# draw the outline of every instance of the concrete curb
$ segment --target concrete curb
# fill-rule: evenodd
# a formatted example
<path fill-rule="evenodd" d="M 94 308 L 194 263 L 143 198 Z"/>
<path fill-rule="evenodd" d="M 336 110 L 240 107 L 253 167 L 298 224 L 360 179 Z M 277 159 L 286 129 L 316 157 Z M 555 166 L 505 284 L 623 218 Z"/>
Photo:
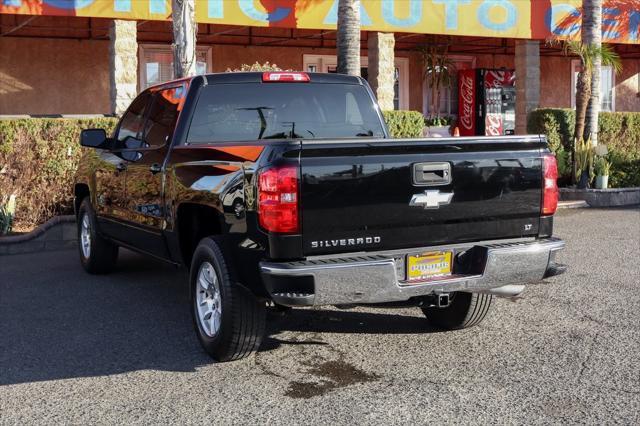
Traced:
<path fill-rule="evenodd" d="M 77 241 L 77 229 L 75 216 L 71 215 L 54 217 L 31 232 L 23 235 L 0 237 L 0 255 L 6 255 L 67 249 L 76 247 Z"/>
<path fill-rule="evenodd" d="M 640 187 L 632 188 L 595 189 L 560 188 L 560 199 L 563 201 L 586 201 L 592 207 L 609 207 L 630 206 L 640 204 Z"/>
<path fill-rule="evenodd" d="M 569 209 L 584 208 L 588 208 L 589 206 L 587 202 L 583 200 L 579 200 L 575 201 L 560 201 L 557 208 L 560 209 Z"/>

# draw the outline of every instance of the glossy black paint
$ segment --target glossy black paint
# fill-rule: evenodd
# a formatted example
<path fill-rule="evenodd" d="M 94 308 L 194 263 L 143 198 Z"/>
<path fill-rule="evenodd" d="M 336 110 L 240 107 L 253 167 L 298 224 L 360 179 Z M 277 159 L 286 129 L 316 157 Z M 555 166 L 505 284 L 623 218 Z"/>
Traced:
<path fill-rule="evenodd" d="M 116 150 L 90 149 L 79 167 L 77 185 L 86 187 L 99 215 L 100 232 L 118 243 L 176 264 L 190 265 L 190 249 L 201 238 L 212 233 L 223 235 L 241 282 L 257 294 L 267 296 L 258 269 L 258 262 L 263 259 L 293 260 L 316 254 L 401 248 L 552 233 L 552 220 L 540 217 L 541 189 L 541 154 L 547 151 L 546 144 L 537 137 L 502 139 L 392 140 L 388 139 L 326 140 L 277 140 L 187 145 L 186 137 L 201 88 L 209 84 L 232 84 L 261 81 L 262 73 L 226 73 L 196 77 L 147 89 L 157 91 L 183 83 L 188 86 L 171 140 L 161 147 L 120 148 Z M 299 167 L 301 183 L 301 234 L 281 235 L 267 233 L 259 227 L 257 213 L 257 178 L 262 168 L 285 164 Z M 410 168 L 415 162 L 451 162 L 453 177 L 452 184 L 435 188 L 455 193 L 452 203 L 435 211 L 408 206 L 411 195 L 428 188 L 413 186 Z M 379 235 L 381 243 L 360 247 L 311 249 L 310 242 L 316 240 L 355 238 Z M 311 74 L 311 84 L 355 84 L 365 84 L 362 79 L 341 75 Z M 367 85 L 377 115 L 383 118 Z"/>
<path fill-rule="evenodd" d="M 81 146 L 93 148 L 108 149 L 112 141 L 107 137 L 104 129 L 85 129 L 81 131 L 80 142 Z"/>
<path fill-rule="evenodd" d="M 465 139 L 438 140 L 395 141 L 341 143 L 303 142 L 301 153 L 304 255 L 403 248 L 502 238 L 534 236 L 538 233 L 541 197 L 541 154 L 546 145 L 538 139 L 517 138 L 489 140 Z M 412 165 L 426 162 L 447 162 L 451 164 L 452 181 L 449 185 L 428 187 L 414 185 L 412 181 Z M 422 193 L 428 189 L 454 194 L 451 203 L 432 210 L 408 205 L 414 194 Z M 335 241 L 363 238 L 380 238 L 379 244 L 345 245 Z"/>

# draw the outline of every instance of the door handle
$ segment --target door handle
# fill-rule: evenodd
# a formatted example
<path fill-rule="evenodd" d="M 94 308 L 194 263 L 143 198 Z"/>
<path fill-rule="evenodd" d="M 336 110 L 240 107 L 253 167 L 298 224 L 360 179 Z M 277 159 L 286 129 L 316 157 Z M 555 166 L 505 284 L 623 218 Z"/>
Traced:
<path fill-rule="evenodd" d="M 151 165 L 149 169 L 151 172 L 151 173 L 155 175 L 155 174 L 159 173 L 162 169 L 161 165 L 155 163 Z"/>
<path fill-rule="evenodd" d="M 451 167 L 449 162 L 431 162 L 429 163 L 417 163 L 413 165 L 413 184 L 416 186 L 429 186 L 448 185 L 451 181 Z"/>
<path fill-rule="evenodd" d="M 118 163 L 116 166 L 116 170 L 120 172 L 124 171 L 128 168 L 127 167 L 126 163 Z"/>

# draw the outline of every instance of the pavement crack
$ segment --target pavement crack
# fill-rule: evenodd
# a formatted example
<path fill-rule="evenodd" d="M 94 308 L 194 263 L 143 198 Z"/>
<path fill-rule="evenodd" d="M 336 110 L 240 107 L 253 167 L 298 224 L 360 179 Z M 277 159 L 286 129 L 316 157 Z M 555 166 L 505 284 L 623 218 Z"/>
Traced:
<path fill-rule="evenodd" d="M 581 368 L 578 374 L 578 383 L 581 384 L 586 370 L 596 348 L 596 342 L 600 334 L 600 331 L 598 331 L 593 338 L 587 349 L 587 354 L 585 358 L 581 363 Z"/>

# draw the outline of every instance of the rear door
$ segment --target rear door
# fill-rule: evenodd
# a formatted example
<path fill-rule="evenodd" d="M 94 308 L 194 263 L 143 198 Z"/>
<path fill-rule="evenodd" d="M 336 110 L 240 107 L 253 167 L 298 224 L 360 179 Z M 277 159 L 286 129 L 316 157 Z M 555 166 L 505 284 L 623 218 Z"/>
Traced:
<path fill-rule="evenodd" d="M 539 223 L 542 185 L 541 152 L 545 145 L 538 137 L 505 138 L 457 138 L 438 140 L 386 140 L 364 143 L 360 141 L 303 141 L 301 159 L 302 186 L 301 191 L 304 249 L 305 254 L 314 254 L 404 248 L 537 235 Z"/>

